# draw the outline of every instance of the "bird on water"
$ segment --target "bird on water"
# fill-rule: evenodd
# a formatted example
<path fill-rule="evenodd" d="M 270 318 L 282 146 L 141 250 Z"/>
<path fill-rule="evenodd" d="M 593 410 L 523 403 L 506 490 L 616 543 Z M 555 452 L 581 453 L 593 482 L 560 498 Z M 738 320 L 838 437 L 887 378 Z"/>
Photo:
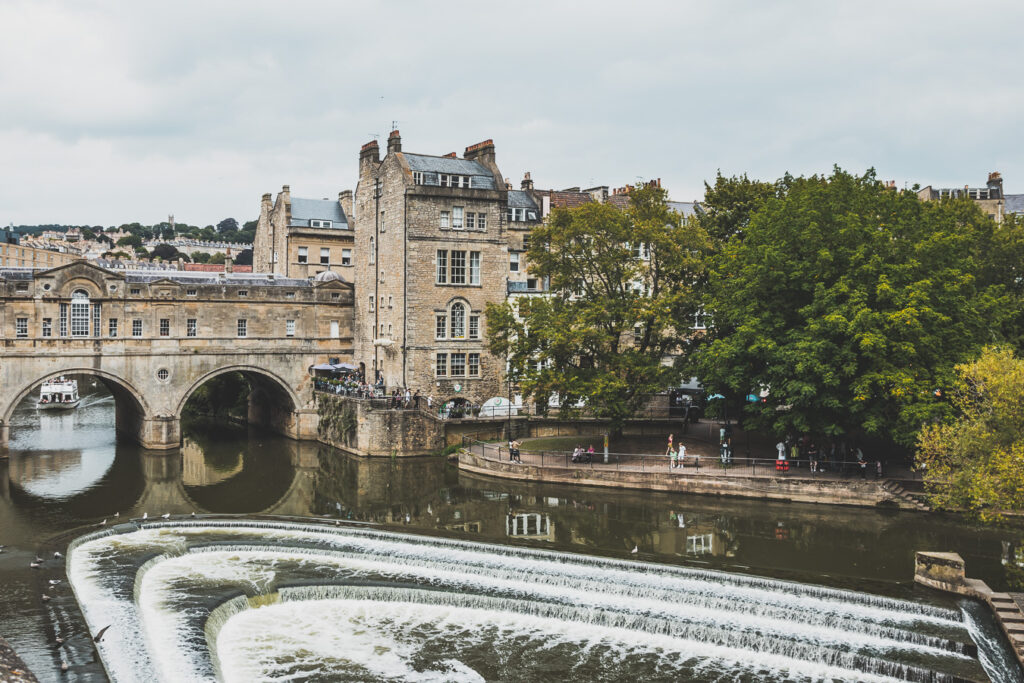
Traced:
<path fill-rule="evenodd" d="M 107 625 L 98 631 L 93 637 L 94 642 L 99 643 L 104 636 L 107 631 L 112 625 Z"/>

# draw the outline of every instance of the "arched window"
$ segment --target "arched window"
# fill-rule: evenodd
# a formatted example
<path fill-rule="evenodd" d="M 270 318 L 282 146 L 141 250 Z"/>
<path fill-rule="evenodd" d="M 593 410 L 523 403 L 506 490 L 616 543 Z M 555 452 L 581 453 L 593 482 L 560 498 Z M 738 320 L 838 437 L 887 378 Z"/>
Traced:
<path fill-rule="evenodd" d="M 451 339 L 460 339 L 465 338 L 465 304 L 458 302 L 451 305 L 450 319 L 451 331 Z"/>
<path fill-rule="evenodd" d="M 90 306 L 89 294 L 85 290 L 79 289 L 72 293 L 70 309 L 70 328 L 72 337 L 87 337 L 89 334 Z"/>

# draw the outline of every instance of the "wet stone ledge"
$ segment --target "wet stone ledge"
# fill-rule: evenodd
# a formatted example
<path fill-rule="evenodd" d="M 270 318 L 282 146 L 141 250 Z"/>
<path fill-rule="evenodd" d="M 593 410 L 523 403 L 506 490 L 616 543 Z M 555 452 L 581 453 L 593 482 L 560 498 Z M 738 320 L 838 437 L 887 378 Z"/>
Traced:
<path fill-rule="evenodd" d="M 0 683 L 38 683 L 38 679 L 34 676 L 25 664 L 6 641 L 0 636 Z"/>

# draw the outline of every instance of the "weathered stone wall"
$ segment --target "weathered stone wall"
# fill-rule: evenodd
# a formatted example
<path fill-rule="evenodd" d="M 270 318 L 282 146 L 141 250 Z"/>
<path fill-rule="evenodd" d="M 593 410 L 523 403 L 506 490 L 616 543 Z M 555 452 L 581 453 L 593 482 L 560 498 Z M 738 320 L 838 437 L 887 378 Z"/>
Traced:
<path fill-rule="evenodd" d="M 434 453 L 443 448 L 445 425 L 440 421 L 422 412 L 411 410 L 394 410 L 375 408 L 370 402 L 325 394 L 317 394 L 317 404 L 319 415 L 318 439 L 322 442 L 358 455 L 371 456 L 413 456 Z"/>
<path fill-rule="evenodd" d="M 462 449 L 459 453 L 459 468 L 467 471 L 516 480 L 649 490 L 798 502 L 822 503 L 874 507 L 880 504 L 901 504 L 881 486 L 884 480 L 825 480 L 798 477 L 748 476 L 731 475 L 727 477 L 716 477 L 686 472 L 667 475 L 665 471 L 655 472 L 640 472 L 593 469 L 576 467 L 539 466 L 486 459 Z"/>

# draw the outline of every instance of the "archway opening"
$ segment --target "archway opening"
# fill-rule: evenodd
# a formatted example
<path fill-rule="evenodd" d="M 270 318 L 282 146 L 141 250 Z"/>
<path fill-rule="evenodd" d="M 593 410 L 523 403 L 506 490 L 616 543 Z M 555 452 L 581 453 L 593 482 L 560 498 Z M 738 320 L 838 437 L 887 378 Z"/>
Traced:
<path fill-rule="evenodd" d="M 11 482 L 27 493 L 40 499 L 67 500 L 94 489 L 103 481 L 109 479 L 116 468 L 121 446 L 132 447 L 138 440 L 145 410 L 133 389 L 114 378 L 84 369 L 75 369 L 63 374 L 54 374 L 35 381 L 14 398 L 3 425 L 8 429 Z"/>
<path fill-rule="evenodd" d="M 280 379 L 256 369 L 234 368 L 211 374 L 197 382 L 185 396 L 179 409 L 179 414 L 187 423 L 198 420 L 250 425 L 295 438 L 297 431 L 295 413 L 297 406 L 293 395 Z"/>

